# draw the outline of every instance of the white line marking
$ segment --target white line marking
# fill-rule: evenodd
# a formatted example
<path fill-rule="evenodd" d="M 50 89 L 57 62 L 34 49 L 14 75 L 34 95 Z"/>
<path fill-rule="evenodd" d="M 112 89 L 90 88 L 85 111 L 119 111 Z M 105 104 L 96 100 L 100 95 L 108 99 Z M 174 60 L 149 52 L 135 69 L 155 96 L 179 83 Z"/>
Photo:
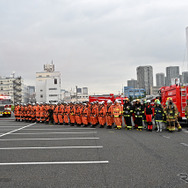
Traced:
<path fill-rule="evenodd" d="M 17 134 L 15 132 L 19 131 L 23 129 L 31 126 L 37 123 L 32 123 L 34 124 L 30 124 L 25 126 L 18 129 L 13 130 L 9 132 L 5 133 L 1 135 L 0 136 L 1 137 L 6 136 L 4 135 L 8 135 L 12 133 Z"/>
<path fill-rule="evenodd" d="M 96 134 L 98 132 L 39 132 L 41 133 L 38 132 L 36 133 L 15 133 L 12 135 L 23 135 L 27 134 L 25 135 L 30 134 L 28 135 L 33 134 L 37 134 L 35 135 L 40 134 L 38 135 L 43 134 L 94 134 L 95 133 Z"/>
<path fill-rule="evenodd" d="M 0 166 L 4 166 L 17 165 L 62 165 L 77 164 L 107 164 L 110 162 L 108 161 L 66 161 L 68 162 L 64 161 L 66 162 L 26 162 L 10 163 L 0 163 Z"/>
<path fill-rule="evenodd" d="M 170 137 L 166 136 L 162 136 L 165 138 L 170 139 Z"/>
<path fill-rule="evenodd" d="M 62 130 L 66 131 L 65 130 L 67 129 L 68 130 L 90 130 L 90 129 L 86 129 L 82 128 L 78 129 L 80 128 L 54 128 L 50 129 L 52 128 L 47 129 L 49 128 L 44 129 L 46 128 L 42 129 L 34 129 L 30 128 L 32 129 L 24 129 L 27 131 L 31 131 L 32 130 L 37 131 L 35 130 L 44 131 L 46 130 L 47 131 L 59 130 L 57 131 Z M 96 128 L 91 128 L 91 129 L 95 129 Z"/>
<path fill-rule="evenodd" d="M 97 140 L 100 138 L 98 137 L 73 137 L 71 138 L 27 138 L 13 139 L 0 139 L 0 143 L 2 141 L 46 141 L 50 140 L 48 141 L 64 140 Z"/>
<path fill-rule="evenodd" d="M 43 149 L 100 149 L 104 147 L 102 146 L 55 146 L 51 147 L 14 147 L 4 148 L 0 148 L 0 150 L 28 150 Z"/>
<path fill-rule="evenodd" d="M 180 144 L 185 146 L 188 147 L 188 144 L 184 143 L 180 143 Z"/>
<path fill-rule="evenodd" d="M 6 127 L 23 127 L 21 126 L 0 126 L 0 128 L 4 127 L 8 128 Z"/>

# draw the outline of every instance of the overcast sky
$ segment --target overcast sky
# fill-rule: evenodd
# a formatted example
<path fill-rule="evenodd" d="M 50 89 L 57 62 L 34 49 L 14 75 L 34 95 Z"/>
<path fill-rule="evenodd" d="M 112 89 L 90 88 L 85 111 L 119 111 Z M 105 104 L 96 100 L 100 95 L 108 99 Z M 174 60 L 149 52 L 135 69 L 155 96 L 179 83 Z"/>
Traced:
<path fill-rule="evenodd" d="M 182 72 L 187 69 L 186 46 L 186 40 L 185 29 L 188 25 L 188 0 L 0 0 L 0 76 L 9 76 L 13 70 L 17 75 L 23 77 L 26 83 L 35 85 L 35 72 L 43 70 L 43 64 L 49 63 L 53 60 L 57 70 L 62 72 L 62 88 L 68 89 L 72 88 L 76 85 L 89 87 L 90 94 L 97 93 L 117 93 L 121 91 L 122 85 L 126 85 L 128 79 L 132 78 L 136 78 L 136 67 L 140 65 L 152 65 L 154 70 L 154 78 L 156 73 L 165 71 L 165 66 L 179 65 Z"/>

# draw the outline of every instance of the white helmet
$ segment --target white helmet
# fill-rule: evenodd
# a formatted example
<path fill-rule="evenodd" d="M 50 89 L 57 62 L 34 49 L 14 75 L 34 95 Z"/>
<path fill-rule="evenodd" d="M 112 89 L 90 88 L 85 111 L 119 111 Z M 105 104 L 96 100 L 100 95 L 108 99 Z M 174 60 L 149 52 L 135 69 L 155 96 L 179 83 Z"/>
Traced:
<path fill-rule="evenodd" d="M 145 101 L 148 103 L 151 103 L 151 101 L 149 100 Z"/>
<path fill-rule="evenodd" d="M 110 100 L 107 101 L 108 105 L 109 104 L 113 102 Z"/>
<path fill-rule="evenodd" d="M 121 101 L 117 99 L 116 98 L 115 102 L 120 103 L 121 103 Z"/>

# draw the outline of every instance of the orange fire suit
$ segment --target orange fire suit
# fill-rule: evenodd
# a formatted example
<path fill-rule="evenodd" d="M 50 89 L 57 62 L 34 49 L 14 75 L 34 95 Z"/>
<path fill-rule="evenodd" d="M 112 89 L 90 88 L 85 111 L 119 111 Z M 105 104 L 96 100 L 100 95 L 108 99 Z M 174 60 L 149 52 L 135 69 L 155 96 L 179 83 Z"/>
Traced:
<path fill-rule="evenodd" d="M 70 107 L 70 111 L 69 116 L 71 126 L 74 126 L 75 122 L 75 108 L 72 104 Z"/>
<path fill-rule="evenodd" d="M 113 106 L 111 105 L 107 105 L 106 108 L 106 117 L 107 127 L 111 128 L 114 122 L 113 115 Z"/>
<path fill-rule="evenodd" d="M 87 106 L 83 108 L 82 111 L 82 121 L 84 125 L 84 126 L 88 126 L 88 119 L 89 111 Z"/>
<path fill-rule="evenodd" d="M 36 107 L 36 121 L 39 122 L 40 122 L 40 106 L 38 104 Z"/>
<path fill-rule="evenodd" d="M 81 110 L 80 106 L 79 106 L 75 108 L 75 119 L 78 126 L 81 126 L 82 122 L 81 115 Z"/>
<path fill-rule="evenodd" d="M 69 107 L 67 106 L 65 106 L 64 111 L 64 121 L 65 125 L 68 125 L 69 123 Z"/>
<path fill-rule="evenodd" d="M 123 110 L 121 105 L 119 104 L 115 104 L 113 107 L 113 109 L 114 121 L 117 127 L 117 129 L 121 129 L 122 127 L 122 112 Z"/>
<path fill-rule="evenodd" d="M 64 112 L 64 106 L 62 105 L 61 104 L 58 108 L 58 120 L 61 125 L 63 124 L 64 120 L 63 116 Z"/>
<path fill-rule="evenodd" d="M 105 106 L 99 106 L 98 113 L 98 118 L 100 126 L 100 127 L 104 127 L 106 122 L 106 110 Z"/>
<path fill-rule="evenodd" d="M 57 124 L 58 124 L 58 110 L 59 106 L 56 106 L 54 109 L 53 115 L 54 123 Z"/>

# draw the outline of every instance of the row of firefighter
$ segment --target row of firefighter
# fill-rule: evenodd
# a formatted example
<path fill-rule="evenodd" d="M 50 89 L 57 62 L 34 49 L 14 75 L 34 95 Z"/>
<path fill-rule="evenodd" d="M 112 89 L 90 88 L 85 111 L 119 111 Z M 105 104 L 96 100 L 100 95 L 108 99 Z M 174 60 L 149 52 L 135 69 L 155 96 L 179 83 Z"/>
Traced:
<path fill-rule="evenodd" d="M 62 103 L 54 104 L 40 103 L 23 105 L 21 104 L 16 104 L 14 112 L 16 121 L 40 122 L 48 124 L 50 123 L 54 124 L 67 125 L 87 126 L 96 127 L 98 124 L 101 129 L 106 125 L 108 129 L 109 128 L 121 129 L 124 121 L 126 129 L 131 130 L 134 128 L 139 131 L 146 129 L 151 132 L 154 129 L 161 133 L 163 129 L 165 129 L 171 132 L 174 132 L 177 126 L 178 131 L 181 131 L 181 127 L 178 121 L 178 116 L 179 112 L 176 106 L 173 102 L 171 98 L 168 98 L 165 106 L 162 106 L 159 100 L 155 100 L 155 104 L 154 105 L 148 100 L 142 103 L 138 98 L 132 104 L 127 97 L 123 105 L 117 100 L 113 103 L 109 100 L 106 105 L 103 101 L 98 103 L 97 101 L 90 103 L 89 102 L 83 103 Z"/>

